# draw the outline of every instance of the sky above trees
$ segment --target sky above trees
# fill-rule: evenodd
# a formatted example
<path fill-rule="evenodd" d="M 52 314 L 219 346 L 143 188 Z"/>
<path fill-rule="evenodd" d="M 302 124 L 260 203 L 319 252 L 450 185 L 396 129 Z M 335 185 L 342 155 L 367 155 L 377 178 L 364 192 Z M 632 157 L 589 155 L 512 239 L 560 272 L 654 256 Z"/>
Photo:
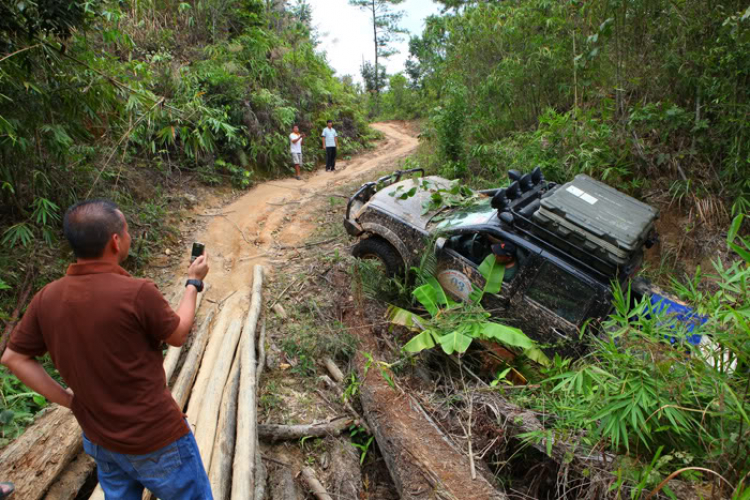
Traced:
<path fill-rule="evenodd" d="M 317 28 L 321 43 L 319 48 L 325 51 L 329 62 L 339 76 L 352 75 L 356 81 L 361 81 L 360 68 L 363 59 L 372 62 L 374 49 L 372 35 L 371 15 L 348 4 L 348 0 L 311 0 L 310 4 L 313 12 L 313 25 Z M 421 35 L 424 25 L 424 19 L 430 15 L 439 13 L 439 6 L 431 0 L 407 0 L 397 8 L 406 12 L 401 25 L 413 35 Z M 400 51 L 384 63 L 389 74 L 403 71 L 405 62 L 408 57 L 408 35 L 405 35 L 403 41 L 393 46 Z"/>

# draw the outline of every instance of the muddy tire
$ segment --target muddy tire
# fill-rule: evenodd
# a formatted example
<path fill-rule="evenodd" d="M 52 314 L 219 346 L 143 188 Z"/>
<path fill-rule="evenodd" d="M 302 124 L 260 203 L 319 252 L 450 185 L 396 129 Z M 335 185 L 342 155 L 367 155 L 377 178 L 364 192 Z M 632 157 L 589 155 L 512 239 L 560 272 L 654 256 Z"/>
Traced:
<path fill-rule="evenodd" d="M 386 274 L 390 277 L 403 274 L 405 267 L 403 260 L 394 247 L 386 241 L 380 238 L 375 237 L 362 240 L 353 247 L 352 254 L 355 258 L 364 259 L 377 260 L 382 266 Z"/>

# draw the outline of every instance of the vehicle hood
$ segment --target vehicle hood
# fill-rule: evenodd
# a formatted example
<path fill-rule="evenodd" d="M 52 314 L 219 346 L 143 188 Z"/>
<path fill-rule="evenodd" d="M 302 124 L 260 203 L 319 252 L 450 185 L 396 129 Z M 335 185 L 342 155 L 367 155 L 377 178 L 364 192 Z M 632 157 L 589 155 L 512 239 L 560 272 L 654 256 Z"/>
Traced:
<path fill-rule="evenodd" d="M 429 176 L 424 178 L 404 180 L 386 187 L 377 192 L 366 205 L 389 213 L 409 224 L 420 229 L 431 232 L 440 231 L 451 228 L 483 224 L 498 223 L 496 210 L 491 207 L 491 199 L 487 197 L 480 197 L 468 206 L 449 209 L 433 210 L 425 211 L 425 207 L 429 202 L 433 194 L 439 189 L 450 189 L 456 181 L 452 181 L 436 176 Z"/>
<path fill-rule="evenodd" d="M 425 230 L 430 220 L 438 211 L 430 211 L 423 214 L 425 203 L 429 202 L 431 196 L 437 189 L 449 189 L 453 182 L 437 176 L 429 176 L 416 179 L 407 179 L 390 185 L 377 192 L 361 210 L 360 215 L 369 208 L 373 208 L 387 212 L 409 224 L 420 229 Z M 428 186 L 426 190 L 423 186 Z"/>

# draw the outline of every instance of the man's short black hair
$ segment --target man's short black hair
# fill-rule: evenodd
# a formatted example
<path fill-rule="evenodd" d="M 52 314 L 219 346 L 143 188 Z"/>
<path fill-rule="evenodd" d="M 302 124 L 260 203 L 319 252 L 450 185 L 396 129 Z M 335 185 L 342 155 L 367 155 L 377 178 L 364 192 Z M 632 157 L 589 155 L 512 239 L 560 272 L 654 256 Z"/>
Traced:
<path fill-rule="evenodd" d="M 327 123 L 333 123 L 333 121 L 329 119 L 328 121 L 327 119 Z"/>
<path fill-rule="evenodd" d="M 73 250 L 77 258 L 90 259 L 101 257 L 108 242 L 113 234 L 122 234 L 125 222 L 116 204 L 106 199 L 93 199 L 79 202 L 68 208 L 64 216 L 63 223 L 64 234 Z"/>

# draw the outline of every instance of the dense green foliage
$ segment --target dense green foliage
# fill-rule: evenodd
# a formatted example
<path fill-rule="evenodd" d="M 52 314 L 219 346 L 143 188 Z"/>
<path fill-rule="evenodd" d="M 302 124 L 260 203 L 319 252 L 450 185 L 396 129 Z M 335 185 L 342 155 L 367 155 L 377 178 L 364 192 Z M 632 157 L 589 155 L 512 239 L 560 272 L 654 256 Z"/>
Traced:
<path fill-rule="evenodd" d="M 556 436 L 565 440 L 575 440 L 585 447 L 598 447 L 628 454 L 617 463 L 622 481 L 631 481 L 649 489 L 655 487 L 663 476 L 683 467 L 704 467 L 719 473 L 737 485 L 750 470 L 750 291 L 750 240 L 736 236 L 742 220 L 738 215 L 729 233 L 728 242 L 742 258 L 727 267 L 716 259 L 714 273 L 704 276 L 699 270 L 689 284 L 676 286 L 680 296 L 708 319 L 694 331 L 687 333 L 685 324 L 658 312 L 646 299 L 631 309 L 630 293 L 618 288 L 615 292 L 615 311 L 605 324 L 605 334 L 592 340 L 592 352 L 578 361 L 556 358 L 541 388 L 516 397 L 520 404 L 549 413 L 548 430 L 526 437 L 533 440 Z M 682 340 L 695 333 L 707 336 L 713 344 L 694 346 Z M 715 480 L 697 470 L 687 470 L 683 479 Z M 706 280 L 713 283 L 712 291 L 699 291 Z M 656 454 L 652 467 L 646 467 Z"/>
<path fill-rule="evenodd" d="M 667 177 L 675 195 L 717 196 L 731 213 L 750 209 L 750 15 L 746 1 L 693 2 L 662 0 L 563 0 L 514 0 L 500 2 L 445 1 L 447 13 L 429 18 L 422 36 L 410 40 L 411 59 L 407 65 L 408 86 L 399 77 L 384 100 L 383 115 L 390 117 L 426 117 L 424 138 L 430 138 L 427 158 L 422 159 L 447 175 L 466 175 L 495 185 L 509 167 L 526 170 L 539 163 L 553 180 L 566 180 L 581 171 L 631 190 Z"/>
<path fill-rule="evenodd" d="M 42 253 L 58 239 L 62 210 L 76 200 L 92 196 L 109 196 L 139 217 L 131 217 L 137 233 L 151 240 L 164 231 L 164 189 L 184 172 L 194 172 L 206 183 L 232 182 L 238 188 L 248 187 L 256 179 L 289 172 L 288 135 L 295 122 L 308 134 L 324 128 L 326 119 L 333 119 L 340 133 L 342 155 L 362 146 L 368 133 L 355 89 L 334 77 L 322 54 L 317 53 L 308 4 L 299 2 L 288 10 L 266 11 L 266 2 L 254 0 L 175 2 L 139 0 L 128 2 L 51 0 L 44 2 L 17 1 L 3 2 L 0 25 L 0 242 L 3 250 L 0 260 L 0 284 L 15 285 L 23 274 L 12 262 L 28 253 Z M 322 155 L 312 142 L 305 152 L 308 168 Z"/>
<path fill-rule="evenodd" d="M 21 284 L 34 267 L 33 291 L 59 275 L 68 258 L 60 239 L 61 219 L 65 208 L 77 200 L 98 196 L 112 198 L 124 209 L 135 239 L 127 266 L 135 271 L 172 229 L 167 224 L 169 189 L 183 184 L 185 175 L 208 184 L 231 183 L 237 188 L 248 188 L 256 179 L 287 174 L 291 171 L 288 136 L 294 123 L 304 132 L 316 135 L 331 118 L 339 131 L 341 155 L 350 154 L 367 143 L 369 132 L 355 87 L 335 78 L 323 55 L 317 52 L 309 4 L 300 0 L 286 10 L 273 8 L 264 0 L 201 0 L 177 2 L 162 0 L 109 1 L 105 0 L 12 0 L 0 2 L 0 319 L 7 320 L 22 295 Z M 45 402 L 0 367 L 3 400 L 0 409 L 1 439 L 15 436 Z M 311 168 L 323 157 L 314 140 L 305 147 L 306 168 Z"/>

